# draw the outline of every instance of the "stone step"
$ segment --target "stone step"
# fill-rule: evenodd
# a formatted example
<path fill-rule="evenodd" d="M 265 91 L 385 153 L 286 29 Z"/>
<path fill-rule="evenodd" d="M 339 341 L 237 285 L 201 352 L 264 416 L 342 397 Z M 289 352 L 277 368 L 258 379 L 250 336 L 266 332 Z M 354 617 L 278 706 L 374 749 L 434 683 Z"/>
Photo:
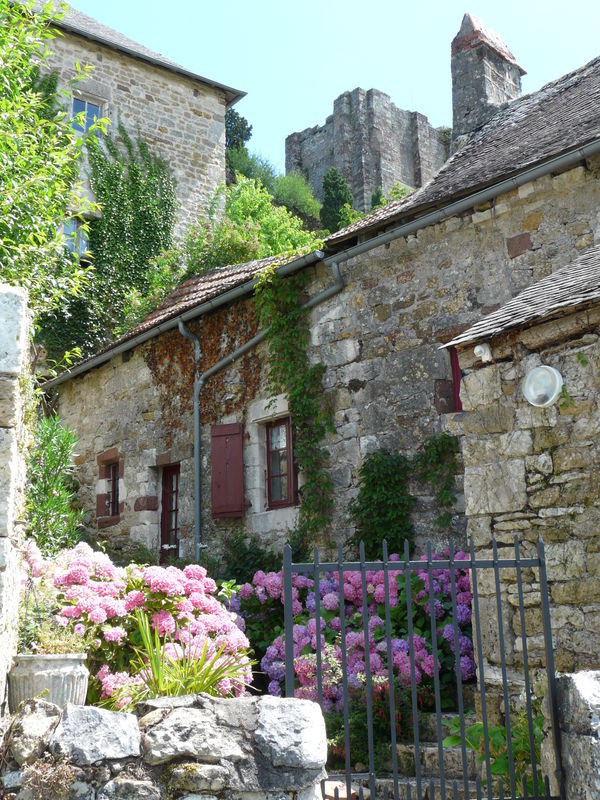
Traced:
<path fill-rule="evenodd" d="M 417 783 L 415 778 L 398 778 L 398 800 L 475 800 L 477 796 L 477 787 L 475 781 L 469 781 L 466 794 L 463 781 L 446 780 L 445 797 L 441 795 L 441 784 L 439 779 L 423 779 L 421 783 L 421 792 L 420 797 L 417 791 Z M 338 780 L 325 781 L 324 800 L 336 800 L 336 787 L 338 800 L 347 800 L 346 782 Z M 375 800 L 394 800 L 394 780 L 387 778 L 377 778 L 375 782 Z M 352 783 L 350 800 L 360 800 L 360 788 L 362 785 L 362 794 L 363 800 L 370 800 L 371 796 L 368 780 L 355 778 Z M 456 784 L 456 793 L 454 790 Z"/>

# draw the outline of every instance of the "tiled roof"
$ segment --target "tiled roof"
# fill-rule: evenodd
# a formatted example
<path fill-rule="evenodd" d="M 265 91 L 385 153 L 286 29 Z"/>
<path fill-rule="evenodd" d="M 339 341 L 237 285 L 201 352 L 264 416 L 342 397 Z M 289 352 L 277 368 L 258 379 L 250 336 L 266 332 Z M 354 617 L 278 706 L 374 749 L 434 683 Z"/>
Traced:
<path fill-rule="evenodd" d="M 580 306 L 600 299 L 600 245 L 585 252 L 573 263 L 560 269 L 529 287 L 499 309 L 485 317 L 448 343 L 444 347 L 461 345 L 491 338 L 510 329 L 521 327 L 556 314 L 564 310 Z"/>
<path fill-rule="evenodd" d="M 193 308 L 209 301 L 253 279 L 261 270 L 270 265 L 282 266 L 295 260 L 299 256 L 276 256 L 232 266 L 214 269 L 200 275 L 189 278 L 178 285 L 168 296 L 159 307 L 152 312 L 141 322 L 123 336 L 100 351 L 99 354 L 111 350 L 120 344 L 141 334 Z"/>
<path fill-rule="evenodd" d="M 581 68 L 564 76 L 535 92 L 516 99 L 501 110 L 484 126 L 474 134 L 465 146 L 451 157 L 431 180 L 416 192 L 403 200 L 391 203 L 332 235 L 325 242 L 330 245 L 337 245 L 360 234 L 366 234 L 416 217 L 433 207 L 443 206 L 455 199 L 465 196 L 562 153 L 574 149 L 600 137 L 600 58 L 596 58 Z"/>
<path fill-rule="evenodd" d="M 178 73 L 213 87 L 223 90 L 229 102 L 241 99 L 246 93 L 201 76 L 188 70 L 162 55 L 130 39 L 119 32 L 103 24 L 73 7 L 65 4 L 67 9 L 56 25 L 66 31 L 75 33 L 156 65 Z"/>

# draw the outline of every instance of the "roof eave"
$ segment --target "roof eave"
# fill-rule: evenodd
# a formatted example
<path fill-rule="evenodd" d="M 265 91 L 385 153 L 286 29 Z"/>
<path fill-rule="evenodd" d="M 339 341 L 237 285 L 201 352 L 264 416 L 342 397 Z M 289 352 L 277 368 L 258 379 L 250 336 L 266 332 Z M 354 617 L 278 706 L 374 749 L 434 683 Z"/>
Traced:
<path fill-rule="evenodd" d="M 41 387 L 44 391 L 58 386 L 66 381 L 90 371 L 96 367 L 108 362 L 115 356 L 133 349 L 165 332 L 178 327 L 178 321 L 187 322 L 228 303 L 242 296 L 252 293 L 259 279 L 259 272 L 253 278 L 195 306 L 158 323 L 149 329 L 133 337 L 124 340 L 107 350 L 97 354 L 44 383 Z M 320 249 L 306 254 L 275 269 L 276 273 L 287 275 L 323 260 L 324 254 Z"/>
<path fill-rule="evenodd" d="M 247 93 L 216 81 L 204 77 L 178 66 L 157 60 L 129 48 L 124 45 L 120 45 L 96 34 L 81 29 L 63 20 L 57 20 L 53 23 L 59 28 L 71 34 L 76 35 L 136 59 L 195 81 L 223 92 L 227 102 L 228 107 L 235 104 L 244 97 Z"/>

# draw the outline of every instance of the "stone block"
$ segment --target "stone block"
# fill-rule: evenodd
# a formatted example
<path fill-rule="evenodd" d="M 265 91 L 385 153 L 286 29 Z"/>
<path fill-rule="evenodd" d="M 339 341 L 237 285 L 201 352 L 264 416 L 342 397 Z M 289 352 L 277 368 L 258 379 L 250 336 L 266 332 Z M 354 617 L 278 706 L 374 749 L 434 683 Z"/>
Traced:
<path fill-rule="evenodd" d="M 258 747 L 274 766 L 295 768 L 320 769 L 324 767 L 327 757 L 327 744 L 324 720 L 320 708 L 310 701 L 289 699 L 282 699 L 265 696 L 260 698 L 258 723 L 255 733 L 255 740 Z"/>
<path fill-rule="evenodd" d="M 107 759 L 121 759 L 140 756 L 140 734 L 135 715 L 119 712 L 114 712 L 99 708 L 78 706 L 67 704 L 59 724 L 54 731 L 49 746 L 52 753 L 70 760 L 80 766 L 95 764 Z"/>
<path fill-rule="evenodd" d="M 523 459 L 512 459 L 507 461 L 483 466 L 465 466 L 464 489 L 467 515 L 493 514 L 519 510 L 525 507 L 527 500 L 525 476 L 525 465 Z"/>
<path fill-rule="evenodd" d="M 576 580 L 562 582 L 553 584 L 550 589 L 553 602 L 560 605 L 582 605 L 600 602 L 600 578 L 593 578 L 591 577 L 584 581 Z"/>
<path fill-rule="evenodd" d="M 61 712 L 59 707 L 42 699 L 26 701 L 16 716 L 11 727 L 9 743 L 10 750 L 15 761 L 21 766 L 32 763 L 41 756 L 48 744 L 54 730 L 59 723 Z"/>
<path fill-rule="evenodd" d="M 478 436 L 465 436 L 461 441 L 462 452 L 465 465 L 469 465 L 485 463 L 494 463 L 501 459 L 514 458 L 524 456 L 532 452 L 532 439 L 531 432 L 526 430 L 519 430 L 504 434 L 492 434 L 486 437 Z"/>
<path fill-rule="evenodd" d="M 6 376 L 19 377 L 26 361 L 29 346 L 28 329 L 27 292 L 23 289 L 3 284 L 0 287 L 0 319 L 2 323 L 2 336 L 0 340 L 0 373 Z"/>
<path fill-rule="evenodd" d="M 126 777 L 117 777 L 105 785 L 97 794 L 97 800 L 161 800 L 162 795 L 160 789 L 152 783 L 148 781 L 141 781 Z"/>
<path fill-rule="evenodd" d="M 210 709 L 184 708 L 174 708 L 166 718 L 146 732 L 143 743 L 144 759 L 148 764 L 155 765 L 182 758 L 194 758 L 210 763 L 217 763 L 222 759 L 233 762 L 242 760 L 244 754 L 237 738 L 227 729 L 216 729 L 214 723 L 214 712 Z"/>
<path fill-rule="evenodd" d="M 481 407 L 485 407 L 493 404 L 499 400 L 502 396 L 502 391 L 498 364 L 494 364 L 472 372 L 462 378 L 460 393 L 463 410 L 468 411 Z"/>

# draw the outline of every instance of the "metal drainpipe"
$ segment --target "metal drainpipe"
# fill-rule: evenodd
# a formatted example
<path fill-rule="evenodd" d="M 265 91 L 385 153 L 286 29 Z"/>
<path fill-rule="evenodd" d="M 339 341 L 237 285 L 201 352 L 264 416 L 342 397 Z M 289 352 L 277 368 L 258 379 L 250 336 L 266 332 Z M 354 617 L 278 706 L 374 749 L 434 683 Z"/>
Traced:
<path fill-rule="evenodd" d="M 186 328 L 183 322 L 179 319 L 178 326 L 181 334 L 195 344 L 196 377 L 194 383 L 194 480 L 195 502 L 195 527 L 196 561 L 200 559 L 201 550 L 206 548 L 201 539 L 202 532 L 201 521 L 201 482 L 200 395 L 207 380 L 226 366 L 232 363 L 256 346 L 266 338 L 269 329 L 264 330 L 220 360 L 198 377 L 198 366 L 200 358 L 201 346 L 198 337 Z M 332 260 L 327 262 L 334 278 L 334 283 L 310 299 L 302 306 L 306 309 L 310 309 L 338 293 L 345 285 L 337 262 Z"/>
<path fill-rule="evenodd" d="M 195 373 L 193 392 L 194 463 L 194 483 L 195 495 L 194 499 L 195 511 L 194 537 L 196 562 L 200 561 L 201 550 L 207 546 L 202 543 L 202 522 L 201 513 L 202 509 L 201 486 L 201 441 L 200 418 L 200 393 L 201 387 L 199 375 L 199 367 L 201 355 L 201 346 L 199 338 L 186 327 L 183 321 L 179 319 L 178 327 L 181 334 L 187 339 L 194 343 L 194 351 Z"/>

